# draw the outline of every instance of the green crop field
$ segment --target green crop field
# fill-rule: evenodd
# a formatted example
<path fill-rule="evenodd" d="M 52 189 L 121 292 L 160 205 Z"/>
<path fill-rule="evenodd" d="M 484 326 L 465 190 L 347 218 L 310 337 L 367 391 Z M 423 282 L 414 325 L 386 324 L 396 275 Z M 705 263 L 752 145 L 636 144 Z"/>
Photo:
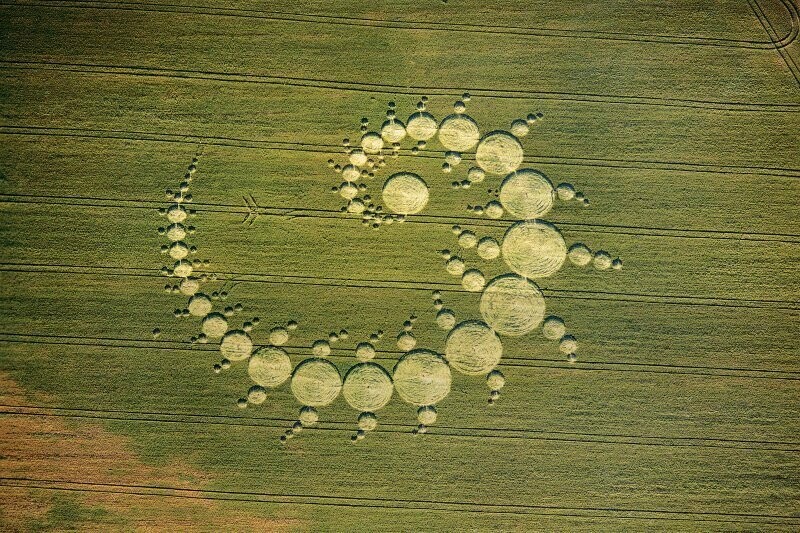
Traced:
<path fill-rule="evenodd" d="M 403 0 L 290 2 L 286 0 L 0 0 L 0 531 L 798 531 L 800 524 L 800 47 L 800 11 L 795 0 Z M 422 133 L 429 113 L 438 132 Z"/>

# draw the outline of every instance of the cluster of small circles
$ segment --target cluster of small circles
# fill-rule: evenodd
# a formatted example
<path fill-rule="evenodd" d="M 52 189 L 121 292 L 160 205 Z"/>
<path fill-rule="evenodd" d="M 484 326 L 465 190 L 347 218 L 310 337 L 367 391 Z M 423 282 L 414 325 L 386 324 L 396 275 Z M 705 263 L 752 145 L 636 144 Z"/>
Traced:
<path fill-rule="evenodd" d="M 446 331 L 452 330 L 456 323 L 456 316 L 453 310 L 444 307 L 441 292 L 437 290 L 432 292 L 433 308 L 437 311 L 435 320 L 438 327 Z"/>
<path fill-rule="evenodd" d="M 491 200 L 482 206 L 478 205 L 467 205 L 466 210 L 480 216 L 485 216 L 492 219 L 501 219 L 504 214 L 504 209 L 501 203 L 496 200 Z"/>
<path fill-rule="evenodd" d="M 377 331 L 369 335 L 369 342 L 372 343 L 376 343 L 381 340 L 384 336 L 384 334 L 385 334 L 383 330 L 377 330 Z"/>
<path fill-rule="evenodd" d="M 477 167 L 471 167 L 467 172 L 467 177 L 459 181 L 457 180 L 451 182 L 451 189 L 469 189 L 472 185 L 482 183 L 485 179 L 486 173 L 482 168 L 475 166 Z"/>
<path fill-rule="evenodd" d="M 566 326 L 563 320 L 559 317 L 550 315 L 543 320 L 542 333 L 547 340 L 559 341 L 559 351 L 563 354 L 567 356 L 567 360 L 572 363 L 576 362 L 577 358 L 576 352 L 578 348 L 578 344 L 575 337 L 566 333 Z"/>
<path fill-rule="evenodd" d="M 368 186 L 365 182 L 355 183 L 360 179 L 373 179 L 377 170 L 386 166 L 386 145 L 390 146 L 392 157 L 399 157 L 401 142 L 408 134 L 414 138 L 419 122 L 412 123 L 413 115 L 409 118 L 410 132 L 405 124 L 396 117 L 396 103 L 389 102 L 385 121 L 378 132 L 369 130 L 369 119 L 362 117 L 360 146 L 352 147 L 349 137 L 342 140 L 349 163 L 343 167 L 331 159 L 327 163 L 336 173 L 341 173 L 345 181 L 331 188 L 332 192 L 337 193 L 348 202 L 340 208 L 342 212 L 359 215 L 363 225 L 376 230 L 383 226 L 406 221 L 406 213 L 388 213 L 367 194 Z M 428 97 L 423 97 L 417 107 L 423 109 Z M 425 140 L 420 140 L 416 149 L 424 148 Z"/>
<path fill-rule="evenodd" d="M 328 166 L 336 172 L 341 174 L 344 180 L 340 185 L 331 187 L 332 192 L 340 195 L 347 203 L 340 208 L 342 212 L 361 215 L 365 225 L 373 225 L 371 218 L 378 214 L 377 229 L 383 221 L 383 216 L 379 214 L 383 208 L 372 203 L 370 195 L 365 194 L 369 187 L 365 182 L 355 183 L 359 180 L 370 180 L 375 178 L 375 172 L 386 165 L 385 157 L 383 153 L 383 139 L 378 135 L 376 140 L 371 136 L 365 135 L 362 139 L 362 147 L 353 147 L 347 137 L 342 142 L 349 162 L 344 166 L 335 163 L 334 159 L 328 159 Z M 361 128 L 365 132 L 369 122 L 365 117 L 361 122 Z M 371 221 L 366 221 L 369 216 Z M 363 197 L 358 196 L 363 193 Z"/>
<path fill-rule="evenodd" d="M 584 193 L 580 192 L 577 192 L 572 184 L 564 182 L 557 185 L 555 189 L 559 199 L 563 201 L 578 201 L 585 207 L 589 205 L 589 199 L 585 197 Z"/>
<path fill-rule="evenodd" d="M 362 148 L 353 148 L 348 145 L 345 149 L 345 154 L 348 155 L 349 164 L 343 166 L 335 163 L 334 159 L 328 159 L 327 164 L 331 168 L 337 173 L 341 173 L 345 178 L 352 178 L 348 181 L 354 181 L 360 178 L 366 178 L 371 179 L 375 177 L 375 171 L 386 166 L 385 156 L 381 154 L 374 157 L 369 157 Z M 344 140 L 349 143 L 348 139 Z"/>
<path fill-rule="evenodd" d="M 427 146 L 427 141 L 423 140 L 418 140 L 420 141 L 417 141 L 416 145 L 411 148 L 411 154 L 414 155 L 418 155 L 420 151 L 424 150 Z"/>
<path fill-rule="evenodd" d="M 530 128 L 543 118 L 544 114 L 541 112 L 536 113 L 531 113 L 527 115 L 525 119 L 516 119 L 511 122 L 510 133 L 519 138 L 525 136 L 530 132 Z"/>
<path fill-rule="evenodd" d="M 330 332 L 328 338 L 329 342 L 333 343 L 337 342 L 341 340 L 347 340 L 349 337 L 349 333 L 346 329 L 342 329 L 338 332 Z"/>
<path fill-rule="evenodd" d="M 445 268 L 448 273 L 455 276 L 462 276 L 466 268 L 464 260 L 460 257 L 453 254 L 450 250 L 444 249 L 440 253 L 445 262 Z"/>
<path fill-rule="evenodd" d="M 223 370 L 228 370 L 231 366 L 231 361 L 225 358 L 218 363 L 213 365 L 213 369 L 214 373 L 219 374 Z M 237 403 L 240 408 L 243 408 L 247 406 L 246 400 L 243 406 L 240 399 Z"/>
<path fill-rule="evenodd" d="M 192 195 L 189 192 L 189 184 L 193 181 L 193 177 L 197 169 L 197 165 L 199 158 L 195 156 L 190 164 L 187 168 L 183 181 L 180 182 L 177 192 L 170 189 L 165 190 L 165 195 L 167 199 L 178 203 L 182 203 L 184 202 L 189 203 L 193 201 Z"/>
<path fill-rule="evenodd" d="M 607 252 L 603 250 L 592 252 L 588 246 L 582 243 L 576 243 L 568 249 L 567 256 L 572 263 L 577 266 L 585 267 L 592 263 L 595 269 L 602 271 L 610 269 L 621 270 L 623 266 L 622 260 L 618 257 L 614 258 Z"/>
<path fill-rule="evenodd" d="M 457 237 L 458 245 L 462 248 L 467 249 L 476 248 L 478 254 L 482 259 L 491 260 L 499 256 L 501 251 L 499 242 L 492 237 L 487 236 L 480 238 L 470 230 L 464 230 L 458 225 L 454 225 L 451 230 Z M 443 258 L 447 261 L 453 258 L 448 249 L 442 252 Z M 449 254 L 449 258 L 445 256 Z"/>
<path fill-rule="evenodd" d="M 396 223 L 404 223 L 407 219 L 406 215 L 391 214 L 372 211 L 365 211 L 362 217 L 362 225 L 371 227 L 371 228 L 376 230 L 385 225 L 390 225 Z"/>
<path fill-rule="evenodd" d="M 490 395 L 487 403 L 491 405 L 496 402 L 500 395 L 501 390 L 505 384 L 505 377 L 501 371 L 494 369 L 487 376 L 486 380 L 487 386 L 490 390 Z"/>
<path fill-rule="evenodd" d="M 291 428 L 286 430 L 284 434 L 280 438 L 281 443 L 285 443 L 290 439 L 307 427 L 313 427 L 318 423 L 319 417 L 317 409 L 311 406 L 305 406 L 300 410 L 299 419 L 295 421 Z"/>
<path fill-rule="evenodd" d="M 376 169 L 385 165 L 386 150 L 390 147 L 394 158 L 399 155 L 401 141 L 407 136 L 417 142 L 411 151 L 414 155 L 427 147 L 427 142 L 438 133 L 440 141 L 445 148 L 443 170 L 449 172 L 462 161 L 462 150 L 470 148 L 479 142 L 479 130 L 476 122 L 466 114 L 466 104 L 470 99 L 470 94 L 464 93 L 461 99 L 453 104 L 453 113 L 439 123 L 426 109 L 428 98 L 424 95 L 417 104 L 415 112 L 410 115 L 405 123 L 397 117 L 396 103 L 389 102 L 386 120 L 380 127 L 370 132 L 370 120 L 366 117 L 361 119 L 360 129 L 362 133 L 358 147 L 352 144 L 348 137 L 342 143 L 350 162 L 343 166 L 329 158 L 328 165 L 343 176 L 344 182 L 332 187 L 332 191 L 341 195 L 348 203 L 340 208 L 344 212 L 361 215 L 363 225 L 377 229 L 383 225 L 405 220 L 401 216 L 417 211 L 391 210 L 401 215 L 399 219 L 383 213 L 380 205 L 375 204 L 366 192 L 368 188 L 366 183 L 355 183 L 360 179 L 374 179 Z M 485 178 L 486 171 L 480 165 L 467 171 L 467 179 L 453 183 L 454 187 L 467 188 L 473 183 L 481 183 Z M 503 208 L 497 201 L 484 206 L 471 207 L 474 212 L 494 218 L 502 218 Z M 416 201 L 420 210 L 428 200 L 426 190 L 415 191 L 419 196 Z M 541 115 L 530 115 L 528 121 L 514 121 L 515 131 L 521 132 L 519 122 L 525 125 L 539 119 Z"/>
<path fill-rule="evenodd" d="M 201 285 L 199 284 L 217 280 L 217 275 L 214 273 L 204 273 L 199 276 L 182 278 L 179 284 L 167 283 L 164 287 L 164 292 L 168 294 L 182 294 L 187 296 L 191 296 L 197 293 Z M 216 292 L 212 293 L 211 299 L 227 299 L 228 293 L 222 290 L 222 293 Z M 203 265 L 211 265 L 209 260 L 207 264 L 204 260 Z"/>
<path fill-rule="evenodd" d="M 425 149 L 430 138 L 452 117 L 448 134 L 451 145 L 443 144 L 447 150 L 442 170 L 448 172 L 461 163 L 463 149 L 455 145 L 472 141 L 478 125 L 464 113 L 469 96 L 466 92 L 453 108 L 455 113 L 439 124 L 426 110 L 427 97 L 423 97 L 417 105 L 417 110 L 405 124 L 397 118 L 394 103 L 390 102 L 386 120 L 378 131 L 369 131 L 369 119 L 362 119 L 360 128 L 362 133 L 360 147 L 351 147 L 348 138 L 343 143 L 350 161 L 344 168 L 329 159 L 329 165 L 346 180 L 331 189 L 349 202 L 341 210 L 361 215 L 363 223 L 376 229 L 382 225 L 406 221 L 405 214 L 388 214 L 367 195 L 368 185 L 363 180 L 373 179 L 377 169 L 385 166 L 385 146 L 391 146 L 392 156 L 399 156 L 401 140 L 407 136 L 417 141 L 411 153 Z M 518 144 L 515 138 L 528 134 L 531 126 L 544 115 L 539 113 L 511 122 L 510 133 L 502 132 L 490 147 L 487 143 L 484 160 L 478 160 L 479 167 L 470 168 L 464 181 L 453 181 L 453 187 L 465 189 L 484 180 L 487 168 L 515 165 L 512 172 L 519 166 L 502 152 L 508 145 Z M 502 251 L 500 243 L 492 237 L 479 238 L 474 232 L 456 225 L 452 228 L 459 246 L 465 250 L 476 248 L 480 257 L 488 260 L 498 258 Z M 444 249 L 442 255 L 448 272 L 462 277 L 462 284 L 467 290 L 482 291 L 487 281 L 479 270 L 466 268 L 464 259 Z M 573 336 L 567 334 L 562 319 L 548 316 L 543 325 L 545 337 L 559 341 L 559 349 L 574 363 L 578 343 Z M 433 291 L 433 302 L 437 325 L 447 331 L 466 331 L 468 321 L 457 325 L 455 313 L 444 307 L 440 291 Z M 315 406 L 327 405 L 311 401 L 300 411 L 300 419 L 280 438 L 284 442 L 306 427 L 317 423 L 318 415 Z M 412 332 L 416 316 L 410 316 L 396 337 L 398 349 L 407 353 L 404 358 L 427 350 L 415 350 L 417 341 Z M 375 343 L 383 337 L 383 332 L 379 331 L 369 336 L 369 342 L 359 342 L 355 348 L 355 355 L 362 365 L 376 365 L 370 362 L 376 355 Z M 349 336 L 345 329 L 313 342 L 311 349 L 315 358 L 325 358 L 331 354 L 331 345 Z M 483 368 L 490 394 L 489 403 L 497 401 L 506 379 L 500 371 L 489 366 Z M 413 434 L 424 434 L 437 418 L 436 407 L 418 402 L 417 416 L 419 424 Z M 367 407 L 358 417 L 358 431 L 352 438 L 353 442 L 363 439 L 366 433 L 377 428 L 377 416 Z M 484 205 L 467 207 L 471 212 L 491 218 L 502 219 L 506 210 L 500 201 L 492 200 Z M 593 254 L 586 248 L 590 258 L 598 269 L 621 268 L 621 261 L 602 251 Z M 562 184 L 555 188 L 550 183 L 548 191 L 562 199 L 577 199 L 588 205 L 588 201 L 569 184 Z M 471 358 L 481 362 L 486 356 L 470 343 L 459 346 L 462 364 L 476 364 Z M 251 387 L 246 398 L 236 402 L 243 408 L 249 403 L 262 403 L 266 397 L 266 389 L 259 384 Z M 290 325 L 274 328 L 270 333 L 270 341 L 274 347 L 287 343 Z M 494 329 L 483 322 L 469 325 L 476 330 L 470 335 L 484 335 L 489 346 L 496 336 Z M 385 196 L 384 200 L 389 209 L 403 213 L 415 212 L 396 210 Z M 448 361 L 457 359 L 447 355 L 447 360 L 440 358 L 445 367 L 451 366 Z M 570 250 L 570 259 L 580 256 L 582 252 Z M 502 346 L 494 347 L 498 361 Z M 230 358 L 216 366 L 222 367 L 224 362 L 230 367 Z M 514 205 L 510 202 L 507 209 L 512 213 Z M 430 353 L 425 356 L 435 359 L 438 355 Z M 464 373 L 478 373 L 461 368 Z M 449 369 L 446 388 L 449 392 Z M 305 379 L 315 381 L 309 374 Z M 490 170 L 494 175 L 501 172 Z M 296 397 L 304 404 L 297 392 Z"/>
<path fill-rule="evenodd" d="M 347 205 L 341 207 L 340 211 L 352 214 L 360 215 L 362 220 L 362 224 L 377 230 L 383 225 L 390 225 L 394 223 L 402 223 L 406 221 L 407 217 L 403 214 L 385 213 L 382 205 L 376 205 L 373 201 L 371 195 L 366 194 L 362 197 L 354 196 L 350 197 Z M 358 186 L 358 192 L 362 192 L 366 191 L 366 186 Z M 355 186 L 351 184 L 343 184 L 342 187 L 348 186 L 355 189 Z M 332 191 L 336 192 L 342 189 L 334 187 Z M 352 192 L 357 194 L 357 190 Z"/>
<path fill-rule="evenodd" d="M 192 343 L 207 343 L 210 337 L 223 337 L 223 341 L 220 346 L 221 353 L 231 355 L 223 358 L 221 362 L 213 365 L 213 371 L 217 374 L 230 368 L 232 358 L 239 360 L 247 358 L 252 350 L 252 341 L 247 333 L 260 323 L 260 317 L 254 317 L 249 321 L 245 322 L 241 331 L 234 330 L 225 335 L 228 322 L 221 318 L 225 325 L 214 330 L 207 328 L 208 333 L 204 332 L 190 339 Z M 252 387 L 248 396 L 250 403 L 262 403 L 266 397 L 266 391 L 264 390 L 263 398 Z M 241 408 L 247 407 L 248 400 L 239 399 L 236 404 Z M 210 317 L 214 320 L 217 313 L 210 313 L 206 318 Z"/>
<path fill-rule="evenodd" d="M 211 261 L 207 259 L 203 260 L 197 259 L 192 260 L 179 260 L 174 264 L 172 268 L 165 266 L 160 269 L 160 273 L 165 276 L 172 276 L 182 278 L 187 278 L 191 276 L 195 269 L 210 265 Z"/>
<path fill-rule="evenodd" d="M 217 280 L 217 275 L 205 273 L 198 276 L 192 276 L 195 269 L 210 265 L 210 260 L 188 259 L 189 254 L 195 254 L 197 250 L 196 246 L 187 244 L 184 240 L 186 236 L 195 234 L 196 228 L 191 225 L 184 225 L 188 217 L 194 215 L 196 211 L 187 209 L 182 204 L 192 200 L 188 190 L 197 169 L 198 157 L 194 156 L 176 193 L 168 189 L 166 193 L 169 199 L 175 201 L 173 205 L 159 209 L 159 213 L 167 218 L 169 226 L 157 228 L 159 235 L 165 236 L 172 244 L 161 246 L 161 253 L 167 254 L 176 261 L 172 267 L 165 266 L 160 269 L 161 274 L 180 278 L 179 284 L 169 283 L 164 286 L 164 292 L 171 294 L 181 294 L 189 297 L 187 307 L 173 310 L 173 315 L 178 319 L 192 316 L 205 317 L 211 313 L 213 305 L 212 300 L 226 300 L 228 295 L 227 291 L 214 292 L 209 296 L 199 292 L 202 283 Z M 210 336 L 206 331 L 190 338 L 190 343 L 207 343 Z M 241 308 L 241 303 L 225 309 L 226 314 L 232 315 L 236 307 Z M 161 330 L 157 328 L 153 330 L 154 339 L 161 335 Z M 221 335 L 227 328 L 227 321 Z"/>
<path fill-rule="evenodd" d="M 417 339 L 412 332 L 414 323 L 419 319 L 416 315 L 412 314 L 408 320 L 404 321 L 402 331 L 399 332 L 396 338 L 396 342 L 399 350 L 404 352 L 408 352 L 415 348 L 417 343 Z"/>
<path fill-rule="evenodd" d="M 197 229 L 193 226 L 185 226 L 180 223 L 173 223 L 166 227 L 159 227 L 157 231 L 159 235 L 166 236 L 173 242 L 179 242 L 184 239 L 187 234 L 195 234 Z M 166 214 L 166 209 L 162 208 L 164 214 Z"/>
<path fill-rule="evenodd" d="M 450 173 L 454 168 L 460 164 L 462 160 L 462 156 L 460 152 L 454 151 L 445 151 L 445 161 L 442 165 L 442 171 L 445 173 Z M 467 186 L 463 188 L 469 188 L 470 180 L 464 180 Z"/>
<path fill-rule="evenodd" d="M 178 202 L 167 208 L 159 208 L 158 213 L 166 217 L 170 223 L 167 227 L 158 227 L 158 235 L 166 236 L 172 243 L 160 246 L 161 253 L 168 254 L 176 261 L 171 268 L 166 266 L 161 269 L 162 274 L 184 278 L 190 276 L 195 268 L 199 268 L 207 262 L 199 259 L 189 260 L 188 255 L 197 253 L 197 248 L 186 243 L 183 239 L 188 235 L 193 235 L 196 231 L 195 226 L 187 226 L 183 224 L 188 216 L 194 216 L 196 211 L 186 209 Z"/>
<path fill-rule="evenodd" d="M 293 320 L 287 322 L 285 326 L 276 326 L 271 329 L 268 336 L 270 344 L 264 347 L 254 350 L 252 341 L 248 334 L 261 320 L 255 316 L 251 321 L 245 322 L 242 329 L 224 333 L 227 328 L 227 324 L 215 331 L 216 336 L 224 335 L 220 347 L 221 351 L 226 357 L 221 364 L 214 365 L 213 369 L 216 374 L 225 369 L 225 361 L 236 360 L 248 359 L 248 373 L 256 384 L 249 389 L 246 398 L 237 399 L 237 406 L 243 409 L 250 404 L 261 405 L 267 398 L 267 387 L 276 387 L 283 383 L 289 377 L 291 370 L 291 364 L 287 353 L 280 347 L 286 344 L 291 336 L 289 332 L 297 329 L 298 323 Z M 216 314 L 212 313 L 206 319 Z"/>
<path fill-rule="evenodd" d="M 374 413 L 368 412 L 362 412 L 357 419 L 357 423 L 359 428 L 356 433 L 356 434 L 351 437 L 351 442 L 355 443 L 356 442 L 364 439 L 367 432 L 374 431 L 377 427 L 377 417 Z"/>

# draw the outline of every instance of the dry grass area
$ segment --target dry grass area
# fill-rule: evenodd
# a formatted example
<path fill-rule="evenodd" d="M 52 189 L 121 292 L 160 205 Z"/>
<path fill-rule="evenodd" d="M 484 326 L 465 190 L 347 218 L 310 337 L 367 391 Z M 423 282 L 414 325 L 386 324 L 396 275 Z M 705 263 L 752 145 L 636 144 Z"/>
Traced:
<path fill-rule="evenodd" d="M 308 529 L 307 521 L 299 519 L 272 519 L 260 517 L 218 501 L 205 499 L 195 490 L 209 485 L 209 475 L 194 468 L 190 462 L 175 457 L 167 464 L 149 465 L 134 451 L 129 438 L 109 431 L 96 423 L 78 422 L 57 417 L 23 415 L 5 417 L 0 442 L 0 469 L 6 483 L 1 490 L 3 523 L 6 530 L 15 531 L 44 528 L 106 531 L 110 529 L 145 531 L 199 531 L 218 530 L 241 531 L 295 531 Z M 0 377 L 0 400 L 5 405 L 24 405 L 28 403 L 25 392 L 4 372 Z M 175 496 L 159 497 L 134 494 L 150 487 L 169 487 L 159 493 Z M 82 486 L 69 481 L 89 481 Z M 49 480 L 38 484 L 34 479 Z"/>

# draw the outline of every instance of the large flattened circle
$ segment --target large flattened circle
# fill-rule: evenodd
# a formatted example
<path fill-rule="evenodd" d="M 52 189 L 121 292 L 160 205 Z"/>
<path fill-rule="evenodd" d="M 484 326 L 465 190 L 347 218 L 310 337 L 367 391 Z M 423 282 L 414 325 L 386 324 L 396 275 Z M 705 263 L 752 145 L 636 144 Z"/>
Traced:
<path fill-rule="evenodd" d="M 175 242 L 182 241 L 185 237 L 187 233 L 185 226 L 179 223 L 172 223 L 166 230 L 166 235 L 169 240 Z"/>
<path fill-rule="evenodd" d="M 434 405 L 448 395 L 450 391 L 452 377 L 449 366 L 441 356 L 429 350 L 420 349 L 409 352 L 400 359 L 396 365 L 393 372 L 395 387 L 400 397 L 406 402 L 420 406 Z"/>
<path fill-rule="evenodd" d="M 482 138 L 479 143 L 476 152 L 476 162 L 485 171 L 492 174 L 507 174 L 517 169 L 523 161 L 523 150 L 522 146 L 516 137 L 512 134 L 506 131 L 498 130 L 489 133 Z"/>
<path fill-rule="evenodd" d="M 401 121 L 395 119 L 384 121 L 381 130 L 381 135 L 384 140 L 389 143 L 398 143 L 406 136 L 407 132 L 405 126 Z"/>
<path fill-rule="evenodd" d="M 426 141 L 434 136 L 438 130 L 438 126 L 434 116 L 426 112 L 423 111 L 412 114 L 407 121 L 406 131 L 409 137 L 416 140 Z"/>
<path fill-rule="evenodd" d="M 213 307 L 213 304 L 210 298 L 206 295 L 200 293 L 196 293 L 189 299 L 188 306 L 189 311 L 192 316 L 204 317 L 210 313 Z"/>
<path fill-rule="evenodd" d="M 384 145 L 384 141 L 380 134 L 373 132 L 368 132 L 363 135 L 361 139 L 361 144 L 363 151 L 367 154 L 379 154 Z"/>
<path fill-rule="evenodd" d="M 201 323 L 201 329 L 204 334 L 211 338 L 221 338 L 228 330 L 228 324 L 227 320 L 223 314 L 216 312 L 208 314 L 204 317 Z"/>
<path fill-rule="evenodd" d="M 172 223 L 181 223 L 186 219 L 188 215 L 184 207 L 179 204 L 172 204 L 168 209 L 166 215 L 168 220 Z"/>
<path fill-rule="evenodd" d="M 518 222 L 512 225 L 505 234 L 502 245 L 502 255 L 504 260 L 513 271 L 527 278 L 533 279 L 549 276 L 559 270 L 566 259 L 567 247 L 562 235 L 552 224 L 537 220 Z"/>
<path fill-rule="evenodd" d="M 286 351 L 280 348 L 269 346 L 258 349 L 251 357 L 248 364 L 248 373 L 251 379 L 256 383 L 262 386 L 271 388 L 279 386 L 287 380 L 291 374 L 291 363 L 288 355 Z"/>
<path fill-rule="evenodd" d="M 291 385 L 292 393 L 299 402 L 305 406 L 320 407 L 330 404 L 335 400 L 342 388 L 342 381 L 338 370 L 334 364 L 327 360 L 319 358 L 309 358 L 299 363 L 292 374 Z"/>
<path fill-rule="evenodd" d="M 499 362 L 502 356 L 503 346 L 497 334 L 485 323 L 481 321 L 471 320 L 462 322 L 454 327 L 448 335 L 445 350 L 445 356 L 452 367 L 462 373 L 469 375 L 476 375 L 485 374 L 492 370 Z"/>
<path fill-rule="evenodd" d="M 365 362 L 353 366 L 346 374 L 342 391 L 344 398 L 350 406 L 359 411 L 374 412 L 385 406 L 391 399 L 394 388 L 392 380 L 387 371 L 380 365 L 370 362 Z"/>
<path fill-rule="evenodd" d="M 480 302 L 480 312 L 487 324 L 498 333 L 507 336 L 522 336 L 534 330 L 543 321 L 545 310 L 545 300 L 539 288 L 529 280 L 513 274 L 506 274 L 493 279 L 484 290 Z"/>
<path fill-rule="evenodd" d="M 499 196 L 500 201 L 506 210 L 520 219 L 529 219 L 540 218 L 550 211 L 554 203 L 555 193 L 552 183 L 544 174 L 532 169 L 522 169 L 511 173 L 505 178 L 501 185 Z"/>
<path fill-rule="evenodd" d="M 443 119 L 440 125 L 438 134 L 440 143 L 447 149 L 460 152 L 472 149 L 478 143 L 480 136 L 478 125 L 476 121 L 467 115 L 463 114 L 451 114 Z"/>
<path fill-rule="evenodd" d="M 416 174 L 408 172 L 400 172 L 389 177 L 384 184 L 382 194 L 385 206 L 395 213 L 400 214 L 412 214 L 420 212 L 426 205 L 429 197 L 428 185 Z"/>
<path fill-rule="evenodd" d="M 245 359 L 250 356 L 253 346 L 251 338 L 245 331 L 239 330 L 227 331 L 223 337 L 220 344 L 220 351 L 223 356 L 231 361 L 239 361 Z"/>

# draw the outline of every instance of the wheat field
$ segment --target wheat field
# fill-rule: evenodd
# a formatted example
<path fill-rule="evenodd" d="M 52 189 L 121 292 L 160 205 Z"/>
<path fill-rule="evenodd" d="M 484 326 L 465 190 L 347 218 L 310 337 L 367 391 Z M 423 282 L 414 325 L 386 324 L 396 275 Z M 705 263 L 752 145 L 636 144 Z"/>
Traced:
<path fill-rule="evenodd" d="M 22 0 L 0 2 L 0 322 L 0 529 L 7 531 L 794 531 L 800 528 L 800 43 L 800 15 L 795 0 L 619 0 L 292 2 L 281 0 Z"/>

